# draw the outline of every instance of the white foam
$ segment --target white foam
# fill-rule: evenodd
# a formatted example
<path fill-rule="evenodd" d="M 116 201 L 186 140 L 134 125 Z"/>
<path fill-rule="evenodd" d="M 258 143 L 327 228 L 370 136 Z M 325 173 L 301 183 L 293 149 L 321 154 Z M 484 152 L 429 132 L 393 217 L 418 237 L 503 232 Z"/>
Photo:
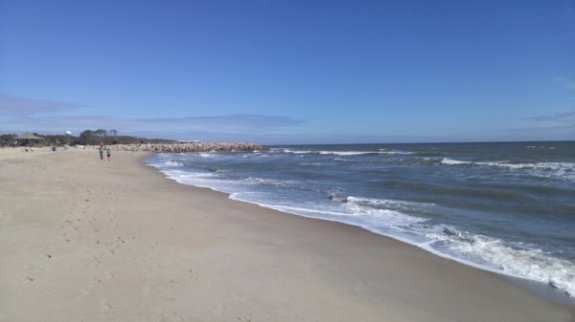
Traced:
<path fill-rule="evenodd" d="M 349 196 L 345 199 L 350 203 L 369 206 L 369 207 L 380 208 L 396 208 L 419 207 L 430 207 L 435 205 L 431 203 L 414 202 L 410 201 L 396 200 L 386 199 L 368 198 Z"/>
<path fill-rule="evenodd" d="M 378 153 L 381 154 L 398 155 L 410 155 L 415 153 L 413 152 L 405 151 L 393 150 L 379 149 Z"/>
<path fill-rule="evenodd" d="M 499 167 L 513 169 L 531 169 L 552 170 L 556 170 L 575 171 L 575 163 L 567 162 L 550 162 L 528 163 L 512 163 L 508 161 L 477 161 L 477 162 L 457 160 L 448 158 L 443 158 L 440 162 L 447 165 L 473 165 L 495 167 Z"/>
<path fill-rule="evenodd" d="M 388 228 L 406 228 L 416 223 L 428 221 L 428 219 L 407 215 L 399 211 L 387 209 L 377 209 L 366 207 L 353 203 L 345 203 L 346 209 L 352 213 L 360 215 L 364 215 L 364 221 L 370 225 L 381 226 L 385 226 Z"/>
<path fill-rule="evenodd" d="M 242 180 L 244 182 L 252 184 L 259 184 L 277 186 L 288 186 L 296 183 L 294 181 L 284 180 L 277 180 L 265 178 L 253 177 L 249 177 Z"/>
<path fill-rule="evenodd" d="M 467 165 L 472 164 L 472 162 L 466 161 L 457 160 L 448 158 L 444 158 L 439 162 L 446 165 Z"/>
<path fill-rule="evenodd" d="M 296 150 L 289 149 L 282 149 L 281 152 L 285 153 L 300 154 L 304 154 L 315 153 L 315 151 Z"/>
<path fill-rule="evenodd" d="M 331 155 L 348 156 L 361 155 L 365 154 L 374 153 L 375 152 L 361 151 L 326 151 L 304 150 L 298 150 L 284 149 L 281 151 L 285 153 L 298 154 L 312 154 Z"/>
<path fill-rule="evenodd" d="M 214 179 L 218 177 L 217 173 L 211 172 L 193 172 L 184 170 L 168 169 L 159 167 L 160 172 L 166 175 L 166 177 L 177 182 L 182 184 L 208 188 L 222 192 L 226 192 L 226 191 L 214 188 Z"/>
<path fill-rule="evenodd" d="M 323 218 L 317 215 L 325 215 L 341 217 L 349 217 L 350 213 L 317 209 L 313 209 L 300 207 L 281 205 L 275 205 L 263 203 L 257 203 L 264 207 L 278 210 L 289 213 L 300 215 L 313 214 L 312 218 Z"/>
<path fill-rule="evenodd" d="M 375 153 L 376 152 L 362 151 L 319 151 L 319 154 L 326 155 L 330 155 L 349 156 L 362 155 Z"/>
<path fill-rule="evenodd" d="M 529 163 L 519 163 L 497 162 L 477 162 L 477 164 L 482 165 L 498 167 L 504 167 L 514 169 L 537 169 L 542 170 L 565 171 L 575 171 L 575 163 L 563 162 L 551 162 Z"/>
<path fill-rule="evenodd" d="M 169 160 L 164 162 L 164 165 L 174 167 L 182 167 L 184 164 L 180 162 L 171 160 Z"/>
<path fill-rule="evenodd" d="M 575 299 L 575 266 L 572 262 L 551 256 L 537 249 L 527 247 L 523 249 L 504 244 L 502 241 L 482 235 L 475 235 L 460 231 L 453 227 L 442 225 L 428 226 L 427 219 L 408 215 L 394 210 L 365 208 L 349 202 L 346 204 L 346 211 L 340 212 L 321 210 L 315 210 L 299 207 L 271 205 L 262 202 L 261 206 L 302 216 L 340 222 L 357 226 L 414 245 L 431 252 L 439 256 L 446 257 L 467 265 L 501 274 L 540 282 L 555 287 Z M 421 237 L 418 242 L 413 234 L 417 234 Z"/>
<path fill-rule="evenodd" d="M 159 170 L 163 173 L 168 177 L 179 182 L 180 180 L 199 179 L 203 179 L 212 178 L 216 176 L 216 174 L 212 173 L 196 172 L 192 172 L 176 170 L 170 170 L 162 169 L 164 170 Z"/>
<path fill-rule="evenodd" d="M 361 227 L 370 230 L 373 226 L 394 230 L 398 233 L 407 231 L 408 227 L 414 224 L 428 221 L 428 219 L 419 217 L 411 216 L 395 210 L 385 209 L 377 209 L 363 206 L 357 203 L 351 202 L 346 203 L 337 208 L 316 208 L 315 205 L 301 206 L 297 206 L 281 204 L 272 204 L 265 202 L 256 202 L 245 197 L 246 193 L 235 193 L 231 198 L 238 200 L 255 203 L 263 207 L 269 208 L 297 215 L 313 218 L 336 221 Z"/>
<path fill-rule="evenodd" d="M 284 153 L 299 154 L 313 154 L 328 155 L 347 156 L 368 155 L 372 154 L 376 155 L 379 154 L 383 154 L 396 155 L 394 154 L 404 155 L 413 154 L 413 152 L 401 151 L 391 151 L 380 149 L 376 151 L 342 151 L 320 150 L 321 151 L 313 150 L 301 150 L 284 149 L 280 150 L 274 150 L 276 151 L 280 151 Z"/>
<path fill-rule="evenodd" d="M 552 162 L 526 163 L 514 163 L 507 161 L 477 161 L 477 162 L 457 160 L 448 158 L 444 158 L 439 162 L 445 165 L 465 165 L 503 168 L 511 170 L 522 170 L 529 171 L 528 173 L 534 176 L 552 178 L 558 178 L 571 180 L 575 180 L 575 163 L 569 162 Z"/>
<path fill-rule="evenodd" d="M 545 283 L 563 291 L 570 296 L 575 298 L 575 265 L 567 260 L 556 258 L 532 247 L 519 248 L 508 245 L 497 239 L 460 231 L 454 227 L 443 225 L 428 226 L 429 219 L 411 216 L 396 210 L 371 208 L 372 206 L 383 207 L 411 206 L 432 205 L 423 203 L 416 203 L 405 201 L 363 198 L 357 197 L 348 197 L 342 211 L 325 210 L 291 206 L 257 203 L 261 206 L 302 216 L 340 222 L 361 227 L 375 233 L 382 234 L 419 247 L 440 256 L 449 258 L 467 265 L 501 274 Z"/>
<path fill-rule="evenodd" d="M 217 191 L 231 193 L 230 198 L 253 203 L 269 208 L 302 216 L 340 222 L 361 227 L 372 232 L 388 236 L 417 246 L 440 256 L 447 257 L 459 262 L 493 272 L 536 281 L 551 285 L 575 298 L 575 264 L 567 260 L 555 257 L 529 245 L 512 245 L 491 237 L 469 233 L 448 225 L 433 225 L 429 219 L 410 215 L 411 210 L 419 210 L 435 206 L 432 204 L 407 201 L 350 196 L 342 198 L 343 203 L 333 203 L 333 207 L 314 209 L 322 205 L 280 205 L 262 201 L 267 199 L 265 194 L 241 190 L 250 184 L 262 184 L 281 185 L 287 182 L 254 177 L 248 178 L 243 182 L 224 180 L 213 180 L 219 175 L 214 173 L 192 172 L 170 169 L 162 169 L 160 163 L 157 167 L 170 178 L 184 184 L 210 188 Z M 523 167 L 530 169 L 541 167 L 548 169 L 565 167 L 566 163 L 523 163 Z M 501 161 L 496 162 L 484 162 L 477 166 L 497 166 L 508 163 Z M 445 158 L 446 162 L 456 161 L 453 165 L 472 163 Z M 332 195 L 337 196 L 337 189 Z M 567 163 L 567 167 L 574 165 Z"/>
<path fill-rule="evenodd" d="M 431 240 L 427 243 L 419 246 L 443 256 L 448 257 L 463 263 L 487 270 L 515 277 L 537 281 L 554 286 L 575 298 L 575 264 L 566 260 L 551 256 L 538 249 L 525 245 L 521 247 L 505 244 L 500 240 L 486 236 L 459 231 L 456 228 L 444 225 L 437 225 L 430 228 L 420 227 L 419 232 Z M 440 248 L 434 246 L 440 244 Z"/>

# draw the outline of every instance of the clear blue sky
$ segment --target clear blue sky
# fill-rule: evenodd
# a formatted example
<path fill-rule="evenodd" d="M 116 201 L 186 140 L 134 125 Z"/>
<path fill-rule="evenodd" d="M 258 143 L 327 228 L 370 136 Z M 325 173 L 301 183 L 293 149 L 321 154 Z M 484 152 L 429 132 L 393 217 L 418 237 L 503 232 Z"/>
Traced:
<path fill-rule="evenodd" d="M 254 141 L 258 143 L 316 143 L 535 140 L 575 139 L 575 1 L 571 0 L 441 0 L 437 1 L 419 0 L 109 0 L 0 0 L 0 133 L 24 132 L 57 133 L 101 128 L 118 130 L 122 134 L 216 141 Z"/>

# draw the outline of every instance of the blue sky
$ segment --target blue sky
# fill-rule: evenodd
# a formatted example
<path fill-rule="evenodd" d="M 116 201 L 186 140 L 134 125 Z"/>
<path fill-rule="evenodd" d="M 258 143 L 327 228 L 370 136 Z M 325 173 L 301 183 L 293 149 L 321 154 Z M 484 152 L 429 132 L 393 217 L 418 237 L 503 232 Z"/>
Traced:
<path fill-rule="evenodd" d="M 117 129 L 121 134 L 214 141 L 252 141 L 265 144 L 541 140 L 575 140 L 575 1 L 569 0 L 397 1 L 285 0 L 0 0 L 0 133 L 35 131 L 42 133 L 80 132 L 85 129 Z"/>

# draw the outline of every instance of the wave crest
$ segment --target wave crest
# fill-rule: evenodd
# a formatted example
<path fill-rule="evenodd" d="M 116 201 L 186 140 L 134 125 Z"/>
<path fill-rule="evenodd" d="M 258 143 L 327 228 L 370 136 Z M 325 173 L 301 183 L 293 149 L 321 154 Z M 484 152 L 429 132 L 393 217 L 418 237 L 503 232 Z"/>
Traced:
<path fill-rule="evenodd" d="M 575 298 L 575 266 L 569 261 L 549 255 L 539 249 L 529 245 L 511 245 L 494 238 L 476 234 L 471 234 L 446 225 L 436 225 L 428 229 L 420 229 L 422 234 L 431 240 L 426 248 L 430 247 L 432 252 L 442 254 L 457 254 L 449 257 L 459 262 L 462 254 L 469 260 L 463 260 L 464 263 L 481 268 L 515 277 L 523 278 L 541 282 L 563 291 L 568 295 Z"/>
<path fill-rule="evenodd" d="M 459 160 L 447 158 L 442 158 L 439 163 L 446 165 L 465 166 L 478 166 L 500 168 L 512 170 L 526 170 L 532 175 L 541 177 L 560 178 L 572 180 L 575 180 L 575 163 L 569 162 L 550 162 L 528 163 L 525 162 L 521 163 L 515 163 L 507 161 L 471 161 Z"/>

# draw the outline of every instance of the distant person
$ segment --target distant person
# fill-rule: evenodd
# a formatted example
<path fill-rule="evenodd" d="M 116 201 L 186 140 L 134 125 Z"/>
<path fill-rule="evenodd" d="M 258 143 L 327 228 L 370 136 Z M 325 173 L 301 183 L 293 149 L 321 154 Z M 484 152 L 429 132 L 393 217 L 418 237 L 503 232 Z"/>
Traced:
<path fill-rule="evenodd" d="M 108 161 L 110 161 L 111 155 L 111 150 L 109 147 L 106 149 L 106 153 Z"/>
<path fill-rule="evenodd" d="M 99 151 L 100 159 L 103 160 L 104 158 L 104 150 L 103 146 L 100 146 Z"/>

